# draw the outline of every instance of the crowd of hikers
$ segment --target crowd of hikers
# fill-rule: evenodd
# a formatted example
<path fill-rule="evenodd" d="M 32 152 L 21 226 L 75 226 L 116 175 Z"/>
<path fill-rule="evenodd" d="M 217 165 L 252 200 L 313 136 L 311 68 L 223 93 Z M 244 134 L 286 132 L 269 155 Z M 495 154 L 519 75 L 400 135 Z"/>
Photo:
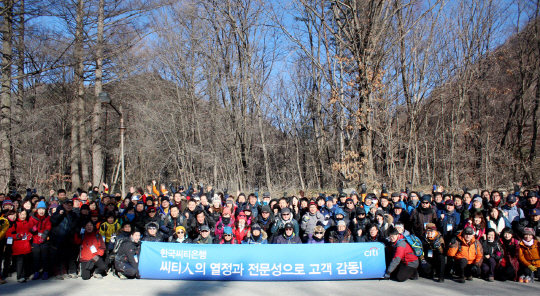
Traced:
<path fill-rule="evenodd" d="M 1 284 L 16 271 L 18 282 L 51 278 L 56 280 L 101 278 L 111 273 L 122 279 L 139 278 L 138 265 L 141 241 L 198 244 L 306 244 L 379 242 L 384 244 L 387 268 L 383 278 L 403 281 L 421 276 L 443 282 L 445 278 L 454 278 L 460 284 L 475 277 L 491 281 L 515 281 L 530 283 L 540 276 L 539 238 L 540 234 L 539 187 L 523 191 L 516 185 L 513 193 L 507 195 L 495 190 L 472 195 L 465 188 L 463 194 L 450 194 L 436 187 L 429 195 L 407 189 L 389 194 L 384 185 L 381 194 L 368 193 L 366 185 L 362 185 L 361 191 L 348 194 L 339 189 L 339 193 L 331 195 L 322 193 L 315 198 L 307 198 L 302 191 L 298 196 L 273 197 L 268 193 L 259 194 L 258 189 L 247 196 L 239 192 L 234 196 L 226 191 L 216 192 L 210 187 L 192 183 L 186 188 L 163 184 L 157 189 L 155 181 L 145 189 L 131 187 L 124 200 L 119 193 L 109 195 L 107 183 L 103 192 L 90 184 L 88 191 L 79 189 L 70 198 L 64 189 L 49 192 L 48 197 L 38 195 L 36 190 L 28 189 L 24 197 L 15 191 L 0 195 L 1 212 L 0 221 L 0 242 Z"/>

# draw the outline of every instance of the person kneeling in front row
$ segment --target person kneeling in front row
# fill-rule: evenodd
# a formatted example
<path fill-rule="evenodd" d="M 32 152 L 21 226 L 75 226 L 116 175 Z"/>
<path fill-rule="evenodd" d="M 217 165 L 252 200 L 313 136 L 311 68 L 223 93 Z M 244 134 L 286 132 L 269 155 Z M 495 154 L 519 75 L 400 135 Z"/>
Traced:
<path fill-rule="evenodd" d="M 105 249 L 105 243 L 102 236 L 101 236 L 91 220 L 89 220 L 84 225 L 84 233 L 81 235 L 77 234 L 77 237 L 76 241 L 81 242 L 80 260 L 81 266 L 81 275 L 83 280 L 87 280 L 90 279 L 93 273 L 95 278 L 101 279 L 103 273 L 107 270 L 107 266 L 101 257 L 104 255 Z"/>
<path fill-rule="evenodd" d="M 418 273 L 417 269 L 419 265 L 418 258 L 415 254 L 412 248 L 402 234 L 401 235 L 396 228 L 392 227 L 389 230 L 389 239 L 392 244 L 394 251 L 394 256 L 388 267 L 384 276 L 385 279 L 389 279 L 392 274 L 398 282 L 403 282 L 410 278 L 417 279 L 418 277 Z"/>
<path fill-rule="evenodd" d="M 473 228 L 468 226 L 453 239 L 450 243 L 447 255 L 454 258 L 454 269 L 458 276 L 459 277 L 458 282 L 465 283 L 465 278 L 470 281 L 472 281 L 474 276 L 478 277 L 481 273 L 481 266 L 483 262 L 483 252 L 482 245 L 475 239 Z"/>
<path fill-rule="evenodd" d="M 140 278 L 138 268 L 138 263 L 141 249 L 140 240 L 141 234 L 139 229 L 135 229 L 130 236 L 129 240 L 127 240 L 119 247 L 118 252 L 115 258 L 115 267 L 118 272 L 119 279 L 127 279 Z"/>

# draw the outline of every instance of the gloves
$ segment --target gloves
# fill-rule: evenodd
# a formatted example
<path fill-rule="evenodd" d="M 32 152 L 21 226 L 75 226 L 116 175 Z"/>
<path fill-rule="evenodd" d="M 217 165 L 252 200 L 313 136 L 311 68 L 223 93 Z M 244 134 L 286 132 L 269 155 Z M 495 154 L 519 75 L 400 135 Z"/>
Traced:
<path fill-rule="evenodd" d="M 514 186 L 514 190 L 515 192 L 519 192 L 520 190 L 520 186 L 516 184 Z"/>
<path fill-rule="evenodd" d="M 390 274 L 388 274 L 387 271 L 384 275 L 384 280 L 389 280 L 390 278 Z"/>
<path fill-rule="evenodd" d="M 387 193 L 387 187 L 386 183 L 383 183 L 381 189 L 382 193 Z"/>
<path fill-rule="evenodd" d="M 421 262 L 421 266 L 424 270 L 427 266 L 427 261 L 424 259 L 423 258 Z"/>
<path fill-rule="evenodd" d="M 534 265 L 529 265 L 528 267 L 532 272 L 536 272 L 537 271 L 537 267 L 533 266 Z"/>
<path fill-rule="evenodd" d="M 33 194 L 37 194 L 37 189 L 35 188 L 30 192 Z"/>
<path fill-rule="evenodd" d="M 478 272 L 478 266 L 477 265 L 473 265 L 471 268 L 471 272 L 474 274 Z"/>
<path fill-rule="evenodd" d="M 0 226 L 2 226 L 5 222 L 5 220 L 0 220 Z"/>
<path fill-rule="evenodd" d="M 361 186 L 362 192 L 361 190 L 361 194 L 365 194 L 367 192 L 367 188 L 366 184 L 362 184 Z"/>
<path fill-rule="evenodd" d="M 98 261 L 100 257 L 97 255 L 93 257 L 92 260 L 92 261 L 97 262 Z"/>
<path fill-rule="evenodd" d="M 440 240 L 438 239 L 437 238 L 434 242 L 434 248 L 439 249 L 441 246 Z"/>
<path fill-rule="evenodd" d="M 32 227 L 31 232 L 35 232 L 33 233 L 37 232 L 37 226 L 33 226 L 35 227 Z"/>

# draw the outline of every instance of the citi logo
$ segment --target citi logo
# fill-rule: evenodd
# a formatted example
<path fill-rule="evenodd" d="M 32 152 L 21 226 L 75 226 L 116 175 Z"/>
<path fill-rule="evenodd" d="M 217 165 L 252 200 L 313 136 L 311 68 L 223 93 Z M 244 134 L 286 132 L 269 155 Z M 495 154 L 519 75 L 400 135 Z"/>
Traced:
<path fill-rule="evenodd" d="M 370 248 L 371 249 L 365 251 L 364 254 L 366 256 L 378 256 L 378 252 L 379 248 L 375 247 L 374 247 Z"/>

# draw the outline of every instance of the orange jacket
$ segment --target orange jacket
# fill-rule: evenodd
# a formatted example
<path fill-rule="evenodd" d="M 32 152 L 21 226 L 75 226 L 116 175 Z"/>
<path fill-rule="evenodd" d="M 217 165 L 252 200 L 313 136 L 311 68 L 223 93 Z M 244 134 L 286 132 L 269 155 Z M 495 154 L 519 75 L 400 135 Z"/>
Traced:
<path fill-rule="evenodd" d="M 448 250 L 447 255 L 456 259 L 466 258 L 469 264 L 475 264 L 479 266 L 482 264 L 483 258 L 483 252 L 482 245 L 473 237 L 469 243 L 466 243 L 465 239 L 462 237 L 462 233 L 459 233 L 454 240 L 450 243 L 450 247 Z"/>
<path fill-rule="evenodd" d="M 539 242 L 534 237 L 534 242 L 532 246 L 530 247 L 524 245 L 523 240 L 521 243 L 520 241 L 519 261 L 523 266 L 527 267 L 530 265 L 540 268 L 540 261 Z"/>

